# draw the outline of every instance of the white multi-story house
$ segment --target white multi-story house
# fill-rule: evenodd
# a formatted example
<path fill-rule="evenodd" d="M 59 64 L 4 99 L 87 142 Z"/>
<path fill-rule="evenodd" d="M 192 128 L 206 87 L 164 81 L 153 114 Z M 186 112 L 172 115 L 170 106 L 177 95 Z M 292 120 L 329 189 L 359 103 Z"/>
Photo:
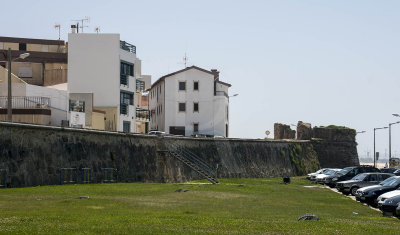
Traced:
<path fill-rule="evenodd" d="M 105 129 L 113 131 L 135 132 L 136 128 L 135 126 L 136 108 L 134 104 L 134 96 L 136 89 L 136 82 L 134 74 L 136 59 L 136 47 L 124 41 L 120 41 L 120 34 L 104 34 L 70 33 L 68 36 L 68 93 L 93 93 L 93 108 L 105 112 Z"/>
<path fill-rule="evenodd" d="M 231 85 L 219 80 L 219 72 L 216 70 L 209 71 L 195 66 L 191 66 L 159 78 L 151 87 L 149 95 L 150 97 L 150 109 L 151 113 L 150 124 L 152 130 L 164 131 L 171 134 L 190 136 L 194 134 L 199 134 L 229 137 L 229 102 L 228 89 Z"/>

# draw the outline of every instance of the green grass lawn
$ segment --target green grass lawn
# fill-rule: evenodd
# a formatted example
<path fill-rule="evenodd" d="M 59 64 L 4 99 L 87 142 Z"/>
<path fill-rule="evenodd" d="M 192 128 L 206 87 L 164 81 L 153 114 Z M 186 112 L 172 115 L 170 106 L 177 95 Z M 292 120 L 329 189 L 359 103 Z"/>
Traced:
<path fill-rule="evenodd" d="M 0 234 L 18 233 L 28 234 L 37 233 L 60 234 L 58 233 L 107 234 L 113 233 L 122 234 L 166 234 L 170 233 L 193 234 L 211 233 L 216 234 L 258 234 L 262 233 L 311 234 L 400 234 L 400 220 L 394 218 L 382 217 L 380 213 L 348 198 L 324 188 L 316 187 L 311 188 L 303 186 L 312 185 L 307 181 L 299 178 L 293 179 L 290 185 L 281 184 L 281 178 L 268 178 L 266 179 L 221 179 L 221 184 L 217 185 L 208 184 L 204 181 L 177 184 L 131 183 L 80 185 L 48 186 L 26 188 L 0 189 Z M 296 221 L 297 217 L 306 213 L 313 213 L 319 216 L 320 221 Z M 77 199 L 77 196 L 89 195 L 90 199 Z M 178 189 L 188 189 L 188 192 L 174 192 Z"/>

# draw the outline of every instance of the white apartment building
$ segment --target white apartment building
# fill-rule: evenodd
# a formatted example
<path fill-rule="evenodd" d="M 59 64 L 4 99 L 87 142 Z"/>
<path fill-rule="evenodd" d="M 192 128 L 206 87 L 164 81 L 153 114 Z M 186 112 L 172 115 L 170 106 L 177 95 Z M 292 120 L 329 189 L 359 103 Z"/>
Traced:
<path fill-rule="evenodd" d="M 195 66 L 192 66 L 164 76 L 158 79 L 151 87 L 149 95 L 150 97 L 150 109 L 151 115 L 150 122 L 150 126 L 152 130 L 164 131 L 171 134 L 190 136 L 194 134 L 200 134 L 229 137 L 229 101 L 228 90 L 231 85 L 219 80 L 219 72 L 216 70 L 209 71 Z"/>
<path fill-rule="evenodd" d="M 136 55 L 136 47 L 124 41 L 120 41 L 120 34 L 103 34 L 71 33 L 68 36 L 68 93 L 93 93 L 93 108 L 105 112 L 106 124 L 106 130 L 130 132 L 135 132 L 136 128 L 135 126 L 136 108 L 134 104 L 134 96 L 136 89 L 135 71 Z"/>

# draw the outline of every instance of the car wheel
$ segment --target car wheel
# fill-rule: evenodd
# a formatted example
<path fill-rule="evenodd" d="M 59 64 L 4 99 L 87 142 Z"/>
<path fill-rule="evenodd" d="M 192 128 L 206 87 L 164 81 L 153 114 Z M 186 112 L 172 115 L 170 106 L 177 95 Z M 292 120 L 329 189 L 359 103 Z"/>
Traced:
<path fill-rule="evenodd" d="M 354 197 L 356 195 L 356 191 L 360 188 L 356 187 L 352 187 L 354 188 L 351 188 L 351 193 Z"/>

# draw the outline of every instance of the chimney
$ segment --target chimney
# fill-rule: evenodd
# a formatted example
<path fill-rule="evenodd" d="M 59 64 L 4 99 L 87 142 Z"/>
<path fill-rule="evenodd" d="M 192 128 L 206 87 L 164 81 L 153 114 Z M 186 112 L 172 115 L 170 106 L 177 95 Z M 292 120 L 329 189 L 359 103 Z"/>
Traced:
<path fill-rule="evenodd" d="M 211 69 L 211 73 L 215 74 L 214 75 L 214 80 L 218 81 L 219 79 L 219 71 L 216 69 Z"/>
<path fill-rule="evenodd" d="M 74 35 L 76 32 L 76 25 L 71 25 L 71 31 Z"/>

